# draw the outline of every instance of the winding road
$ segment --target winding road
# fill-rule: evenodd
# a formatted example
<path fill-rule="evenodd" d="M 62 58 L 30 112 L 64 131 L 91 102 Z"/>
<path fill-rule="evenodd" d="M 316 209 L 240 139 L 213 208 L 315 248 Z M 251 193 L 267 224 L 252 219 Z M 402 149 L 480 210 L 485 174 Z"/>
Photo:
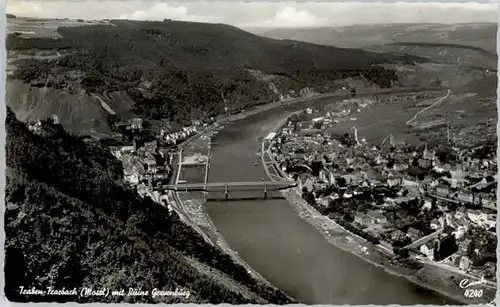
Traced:
<path fill-rule="evenodd" d="M 406 125 L 410 125 L 414 120 L 416 120 L 419 115 L 434 107 L 443 101 L 448 97 L 451 92 L 448 88 L 447 94 L 443 97 L 439 98 L 436 102 L 429 106 L 417 112 L 414 117 L 407 121 L 406 124 Z"/>

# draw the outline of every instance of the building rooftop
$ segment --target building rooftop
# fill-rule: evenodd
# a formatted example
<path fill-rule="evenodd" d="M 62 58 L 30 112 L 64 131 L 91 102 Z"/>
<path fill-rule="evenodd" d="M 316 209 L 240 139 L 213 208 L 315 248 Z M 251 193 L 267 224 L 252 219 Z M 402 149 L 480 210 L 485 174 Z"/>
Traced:
<path fill-rule="evenodd" d="M 369 210 L 367 213 L 368 216 L 374 218 L 381 219 L 385 219 L 385 217 L 380 210 Z"/>
<path fill-rule="evenodd" d="M 410 227 L 407 232 L 408 234 L 419 235 L 422 233 L 417 229 L 412 227 Z"/>

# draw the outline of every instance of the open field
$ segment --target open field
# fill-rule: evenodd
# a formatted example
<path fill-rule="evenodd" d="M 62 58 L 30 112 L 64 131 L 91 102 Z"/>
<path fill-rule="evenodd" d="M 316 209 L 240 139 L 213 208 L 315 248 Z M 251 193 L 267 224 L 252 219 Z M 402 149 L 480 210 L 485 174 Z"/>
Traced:
<path fill-rule="evenodd" d="M 495 23 L 470 23 L 466 24 L 454 24 L 450 25 L 446 24 L 431 24 L 411 25 L 401 32 L 393 36 L 394 40 L 398 42 L 421 42 L 432 43 L 455 44 L 461 44 L 484 49 L 493 53 L 496 53 L 496 35 L 498 27 Z"/>
<path fill-rule="evenodd" d="M 478 49 L 461 45 L 457 45 L 410 43 L 390 43 L 392 44 L 378 45 L 368 48 L 368 50 L 371 50 L 383 52 L 389 52 L 406 53 L 427 58 L 444 63 L 450 63 L 465 66 L 480 67 L 482 68 L 496 70 L 498 60 L 496 54 L 480 49 Z"/>
<path fill-rule="evenodd" d="M 16 18 L 12 19 L 8 19 L 6 30 L 6 34 L 16 33 L 20 33 L 23 38 L 60 38 L 61 36 L 57 31 L 57 27 L 70 27 L 92 25 L 99 24 L 103 24 L 103 22 L 97 21 L 81 21 L 65 19 L 43 19 L 21 18 Z"/>
<path fill-rule="evenodd" d="M 459 93 L 452 95 L 439 104 L 418 116 L 414 123 L 418 125 L 411 130 L 418 132 L 418 128 L 431 128 L 420 134 L 425 135 L 433 134 L 435 139 L 444 141 L 449 136 L 450 140 L 456 143 L 469 146 L 478 146 L 496 138 L 496 124 L 497 120 L 496 103 L 496 98 L 494 95 L 487 97 L 480 95 L 475 95 Z M 433 127 L 426 127 L 424 126 L 437 121 L 442 123 Z"/>
<path fill-rule="evenodd" d="M 451 95 L 441 103 L 419 115 L 415 122 L 418 123 L 429 121 L 436 118 L 442 118 L 446 121 L 450 121 L 455 125 L 473 126 L 486 121 L 491 118 L 496 118 L 496 101 L 495 97 L 483 97 L 476 95 L 454 94 L 456 95 Z"/>
<path fill-rule="evenodd" d="M 410 135 L 405 133 L 408 129 L 405 123 L 414 116 L 416 112 L 415 108 L 409 108 L 419 102 L 401 100 L 390 104 L 377 104 L 367 108 L 363 109 L 361 113 L 351 115 L 357 120 L 352 121 L 350 120 L 336 124 L 327 130 L 333 133 L 342 134 L 346 132 L 352 133 L 354 125 L 357 128 L 359 139 L 365 138 L 367 142 L 375 145 L 379 145 L 385 137 L 391 133 L 393 134 L 395 141 L 399 141 L 406 140 L 407 142 L 422 143 L 416 135 Z M 444 96 L 446 91 L 436 94 L 436 98 Z"/>
<path fill-rule="evenodd" d="M 179 177 L 179 180 L 185 180 L 189 183 L 200 183 L 204 182 L 205 170 L 205 165 L 182 165 Z"/>
<path fill-rule="evenodd" d="M 460 44 L 473 47 L 481 48 L 492 53 L 496 53 L 496 42 L 497 24 L 493 23 L 470 23 L 468 24 L 388 24 L 366 25 L 358 25 L 342 27 L 303 28 L 295 29 L 256 29 L 252 31 L 272 38 L 298 40 L 308 42 L 350 48 L 361 48 L 374 45 L 394 43 L 395 42 L 416 42 L 450 44 Z"/>
<path fill-rule="evenodd" d="M 396 70 L 399 80 L 400 85 L 405 87 L 428 86 L 441 86 L 446 88 L 451 87 L 460 87 L 473 82 L 481 82 L 482 79 L 487 78 L 496 77 L 496 72 L 484 69 L 461 67 L 459 65 L 439 63 L 424 63 L 411 66 L 407 65 L 391 64 L 383 65 L 387 68 Z"/>
<path fill-rule="evenodd" d="M 99 137 L 105 137 L 113 134 L 107 120 L 109 113 L 103 106 L 102 102 L 106 103 L 123 121 L 137 116 L 131 110 L 134 103 L 125 91 L 115 92 L 97 96 L 92 96 L 77 88 L 70 90 L 58 90 L 49 86 L 45 88 L 10 79 L 7 83 L 6 105 L 10 106 L 20 120 L 29 121 L 46 118 L 56 114 L 65 129 L 70 132 L 77 135 L 89 133 Z M 57 32 L 57 27 L 70 27 L 91 25 L 102 22 L 70 20 L 15 18 L 7 21 L 7 33 L 22 33 L 21 37 L 30 38 L 59 38 L 60 36 Z M 16 61 L 29 59 L 42 60 L 57 60 L 75 54 L 64 50 L 29 50 L 17 51 L 9 50 L 7 61 L 7 74 L 11 75 L 17 67 Z M 67 83 L 78 82 L 82 77 L 82 73 L 78 71 L 71 71 L 60 77 Z"/>
<path fill-rule="evenodd" d="M 498 59 L 496 48 L 497 25 L 493 23 L 471 23 L 467 24 L 394 24 L 359 25 L 340 27 L 330 27 L 287 29 L 266 29 L 254 30 L 254 32 L 271 38 L 288 39 L 333 46 L 349 48 L 362 48 L 366 50 L 396 54 L 407 54 L 425 58 L 442 63 L 452 64 L 463 67 L 475 67 L 485 69 L 496 70 Z"/>
<path fill-rule="evenodd" d="M 475 139 L 482 141 L 494 136 L 495 126 L 491 123 L 496 122 L 496 96 L 492 91 L 479 94 L 452 89 L 450 95 L 439 103 L 424 112 L 420 113 L 410 126 L 406 124 L 419 111 L 432 104 L 442 97 L 446 97 L 446 91 L 437 94 L 433 97 L 425 100 L 413 101 L 400 100 L 390 104 L 386 103 L 376 104 L 364 109 L 359 113 L 351 115 L 357 120 L 350 120 L 336 124 L 328 130 L 334 133 L 352 132 L 353 126 L 357 127 L 359 139 L 365 138 L 370 144 L 379 145 L 386 136 L 392 133 L 396 142 L 401 141 L 417 144 L 423 144 L 432 134 L 446 136 L 446 124 L 450 125 L 450 135 L 452 139 L 458 139 L 467 144 L 466 136 L 461 131 L 465 129 L 469 131 L 469 138 L 471 133 L 479 133 L 475 127 L 484 126 L 484 131 Z M 422 130 L 422 128 L 433 128 L 428 131 Z"/>
<path fill-rule="evenodd" d="M 134 101 L 130 97 L 125 91 L 118 91 L 116 92 L 106 93 L 101 96 L 99 96 L 114 112 L 116 114 L 123 120 L 127 120 L 129 119 L 138 117 L 132 110 L 134 105 Z"/>
<path fill-rule="evenodd" d="M 201 155 L 206 156 L 209 152 L 209 147 L 210 145 L 208 140 L 208 136 L 204 136 L 200 137 L 203 138 L 198 142 L 192 142 L 186 145 L 183 149 L 183 162 L 186 162 L 187 159 L 192 156 L 197 155 Z M 203 128 L 198 129 L 201 131 Z"/>
<path fill-rule="evenodd" d="M 108 124 L 107 119 L 109 113 L 103 108 L 99 100 L 92 95 L 80 93 L 70 93 L 49 88 L 35 87 L 20 82 L 10 81 L 7 82 L 6 101 L 7 105 L 11 107 L 21 121 L 29 121 L 48 118 L 53 115 L 58 116 L 59 120 L 65 129 L 75 134 L 87 133 L 91 131 L 100 134 L 111 135 L 112 131 Z M 131 113 L 127 108 L 131 108 L 132 104 L 130 99 L 125 93 L 112 93 L 108 97 L 104 98 L 111 106 L 117 108 L 116 114 L 120 115 L 124 114 Z"/>

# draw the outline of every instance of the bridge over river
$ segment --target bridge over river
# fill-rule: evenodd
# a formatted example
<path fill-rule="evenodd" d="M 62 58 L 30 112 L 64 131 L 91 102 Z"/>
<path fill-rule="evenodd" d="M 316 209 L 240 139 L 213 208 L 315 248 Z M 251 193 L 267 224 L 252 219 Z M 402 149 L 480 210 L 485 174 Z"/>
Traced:
<path fill-rule="evenodd" d="M 281 197 L 270 196 L 270 192 L 282 190 L 298 186 L 297 183 L 292 181 L 281 180 L 283 181 L 260 181 L 238 182 L 219 182 L 197 183 L 180 183 L 169 185 L 164 185 L 160 187 L 166 190 L 171 190 L 179 192 L 192 192 L 196 191 L 200 192 L 208 192 L 207 200 L 219 200 L 223 199 L 228 200 L 245 200 L 262 198 L 266 199 L 275 198 L 283 198 Z M 242 193 L 246 196 L 241 196 L 241 192 L 251 192 L 249 191 L 258 192 L 261 194 L 257 197 L 254 195 L 251 196 L 246 193 Z M 224 197 L 218 197 L 212 196 L 218 192 L 223 193 Z M 235 197 L 231 194 L 239 194 Z"/>

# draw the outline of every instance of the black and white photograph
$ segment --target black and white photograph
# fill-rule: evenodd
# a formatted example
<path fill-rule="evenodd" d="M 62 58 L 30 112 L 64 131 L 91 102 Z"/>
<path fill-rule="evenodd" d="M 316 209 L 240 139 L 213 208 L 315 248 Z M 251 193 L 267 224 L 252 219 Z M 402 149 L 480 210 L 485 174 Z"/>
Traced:
<path fill-rule="evenodd" d="M 497 1 L 346 2 L 97 0 L 5 0 L 5 17 L 5 158 L 3 284 L 3 301 L 11 303 L 88 303 L 312 305 L 474 305 L 495 303 L 497 288 L 497 38 L 499 10 Z"/>

